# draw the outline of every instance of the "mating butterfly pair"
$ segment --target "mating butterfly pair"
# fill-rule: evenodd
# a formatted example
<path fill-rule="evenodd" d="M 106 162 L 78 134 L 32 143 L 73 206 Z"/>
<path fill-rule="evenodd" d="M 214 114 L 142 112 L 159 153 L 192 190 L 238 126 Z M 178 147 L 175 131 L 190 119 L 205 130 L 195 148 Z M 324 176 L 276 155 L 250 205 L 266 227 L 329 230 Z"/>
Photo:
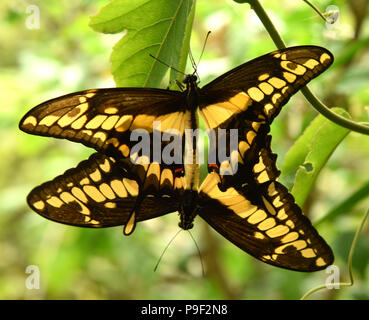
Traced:
<path fill-rule="evenodd" d="M 42 103 L 27 113 L 20 122 L 20 129 L 28 133 L 66 139 L 79 142 L 98 151 L 74 168 L 67 171 L 62 175 L 33 189 L 26 199 L 31 208 L 42 216 L 61 223 L 84 227 L 106 227 L 124 225 L 124 233 L 128 235 L 133 232 L 137 222 L 178 211 L 180 215 L 180 228 L 192 229 L 194 219 L 197 214 L 222 235 L 246 252 L 268 264 L 299 271 L 317 271 L 333 263 L 332 251 L 303 214 L 286 188 L 276 180 L 280 173 L 276 166 L 276 156 L 271 150 L 270 124 L 293 94 L 326 69 L 333 61 L 333 55 L 324 48 L 313 46 L 297 46 L 269 53 L 239 66 L 199 89 L 195 75 L 188 75 L 183 82 L 186 86 L 184 91 L 143 88 L 117 88 L 88 90 L 70 94 Z M 155 130 L 153 121 L 160 121 L 162 133 L 174 128 L 178 139 L 185 143 L 185 129 L 198 129 L 198 111 L 208 129 L 238 129 L 237 170 L 233 175 L 224 175 L 220 169 L 231 165 L 218 160 L 208 165 L 209 173 L 199 187 L 199 164 L 168 164 L 155 162 L 151 154 L 146 160 L 133 164 L 130 157 L 139 158 L 138 154 L 132 155 L 133 142 L 129 139 L 134 129 L 145 129 L 152 141 Z M 196 145 L 192 150 L 192 157 L 196 155 Z"/>

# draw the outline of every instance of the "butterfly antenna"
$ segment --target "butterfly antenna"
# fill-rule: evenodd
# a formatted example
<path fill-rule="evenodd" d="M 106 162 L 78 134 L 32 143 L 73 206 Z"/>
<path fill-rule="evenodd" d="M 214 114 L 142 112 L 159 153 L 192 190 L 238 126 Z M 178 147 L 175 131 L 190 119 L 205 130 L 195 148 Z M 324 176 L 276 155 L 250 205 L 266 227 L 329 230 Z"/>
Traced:
<path fill-rule="evenodd" d="M 197 71 L 197 66 L 195 62 L 195 60 L 192 54 L 191 49 L 189 49 L 189 55 L 190 61 L 192 66 L 195 71 L 194 73 L 198 72 Z"/>
<path fill-rule="evenodd" d="M 151 54 L 149 54 L 149 56 L 161 63 L 171 69 L 185 76 L 186 74 L 184 72 L 180 71 L 172 66 L 169 65 L 163 61 L 156 57 Z"/>
<path fill-rule="evenodd" d="M 156 271 L 159 265 L 164 254 L 170 245 L 173 241 L 178 235 L 182 230 L 183 229 L 179 229 L 178 231 L 172 238 L 166 246 L 163 251 L 159 258 L 157 263 L 154 268 L 154 272 Z"/>
<path fill-rule="evenodd" d="M 187 230 L 194 242 L 198 252 L 201 264 L 202 270 L 202 274 L 204 278 L 205 276 L 205 271 L 203 263 L 203 261 L 200 249 L 199 248 L 197 243 L 190 230 Z"/>
<path fill-rule="evenodd" d="M 206 45 L 207 42 L 210 35 L 211 31 L 208 31 L 208 32 L 205 39 L 201 53 L 197 64 L 198 66 L 200 62 L 204 52 Z"/>

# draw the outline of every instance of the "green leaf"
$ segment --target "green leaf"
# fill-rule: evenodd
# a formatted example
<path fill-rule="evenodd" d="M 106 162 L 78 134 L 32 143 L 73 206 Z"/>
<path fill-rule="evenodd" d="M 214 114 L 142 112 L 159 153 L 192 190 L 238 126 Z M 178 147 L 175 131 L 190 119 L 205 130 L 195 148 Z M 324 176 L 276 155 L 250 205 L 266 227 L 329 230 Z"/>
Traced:
<path fill-rule="evenodd" d="M 179 70 L 184 71 L 189 44 L 195 5 L 194 0 L 169 1 L 165 0 L 114 0 L 102 8 L 98 14 L 91 18 L 90 25 L 96 32 L 111 33 L 126 32 L 121 40 L 114 46 L 111 58 L 111 69 L 117 86 L 138 86 L 159 87 L 162 79 L 168 68 L 158 60 Z M 151 58 L 150 54 L 156 57 L 158 59 Z"/>
<path fill-rule="evenodd" d="M 294 182 L 291 192 L 294 196 L 297 204 L 303 206 L 321 170 L 324 166 L 335 149 L 350 131 L 332 122 L 320 114 L 313 121 L 287 153 L 286 158 L 283 164 L 282 169 L 283 176 L 280 179 L 289 186 Z M 349 118 L 349 116 L 345 110 L 338 108 L 331 108 L 336 113 Z"/>
<path fill-rule="evenodd" d="M 341 202 L 339 203 L 333 208 L 323 217 L 319 220 L 313 223 L 316 226 L 322 222 L 331 221 L 338 216 L 344 213 L 351 211 L 354 206 L 361 201 L 368 198 L 369 196 L 369 181 L 362 186 L 348 197 Z"/>

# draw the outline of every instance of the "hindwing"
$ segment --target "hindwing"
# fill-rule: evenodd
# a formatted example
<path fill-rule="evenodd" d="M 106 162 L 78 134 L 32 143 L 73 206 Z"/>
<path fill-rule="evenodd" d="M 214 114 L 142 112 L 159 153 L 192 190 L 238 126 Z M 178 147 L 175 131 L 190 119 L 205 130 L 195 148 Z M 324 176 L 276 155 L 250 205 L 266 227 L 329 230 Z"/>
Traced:
<path fill-rule="evenodd" d="M 300 271 L 317 271 L 325 268 L 333 262 L 333 254 L 330 248 L 313 227 L 308 219 L 302 214 L 301 209 L 296 205 L 292 196 L 283 185 L 275 181 L 269 181 L 259 184 L 249 184 L 239 189 L 231 187 L 224 192 L 219 190 L 217 173 L 210 173 L 200 188 L 199 214 L 205 221 L 222 235 L 244 251 L 266 263 L 280 267 Z"/>
<path fill-rule="evenodd" d="M 182 192 L 183 176 L 178 176 L 175 171 L 167 168 L 161 170 L 158 164 L 152 163 L 145 167 L 138 165 L 132 166 L 130 162 L 123 160 L 119 161 L 96 152 L 87 160 L 83 161 L 75 168 L 67 170 L 64 174 L 33 189 L 28 196 L 27 201 L 31 208 L 42 216 L 51 220 L 66 224 L 83 227 L 108 227 L 120 225 L 126 225 L 125 234 L 132 233 L 136 221 L 146 220 L 178 210 L 179 200 L 178 195 Z"/>

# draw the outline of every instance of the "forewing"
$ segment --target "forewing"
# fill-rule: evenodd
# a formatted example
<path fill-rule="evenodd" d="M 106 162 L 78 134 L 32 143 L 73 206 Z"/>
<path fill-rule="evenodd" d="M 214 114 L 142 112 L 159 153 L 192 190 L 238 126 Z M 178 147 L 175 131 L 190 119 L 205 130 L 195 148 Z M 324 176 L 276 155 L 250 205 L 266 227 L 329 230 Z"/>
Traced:
<path fill-rule="evenodd" d="M 333 56 L 328 50 L 315 46 L 297 46 L 275 51 L 252 60 L 243 64 L 219 77 L 201 89 L 200 112 L 208 128 L 212 129 L 217 127 L 228 128 L 227 120 L 233 117 L 238 117 L 252 121 L 271 123 L 280 111 L 282 106 L 286 104 L 292 95 L 329 67 L 333 61 Z"/>
<path fill-rule="evenodd" d="M 177 135 L 183 136 L 185 119 L 190 115 L 185 109 L 185 101 L 181 92 L 157 89 L 139 88 L 110 88 L 88 90 L 70 94 L 44 102 L 31 110 L 20 121 L 20 129 L 28 133 L 32 134 L 62 138 L 81 143 L 98 151 L 119 158 L 128 158 L 132 147 L 138 140 L 131 141 L 131 132 L 137 129 L 145 130 L 149 137 L 151 143 L 153 139 L 153 129 L 160 133 L 175 128 Z M 159 127 L 153 128 L 154 121 L 158 121 Z M 163 142 L 163 147 L 168 143 Z M 152 160 L 152 155 L 147 155 Z"/>
<path fill-rule="evenodd" d="M 266 263 L 280 267 L 300 271 L 317 271 L 325 268 L 333 262 L 333 255 L 331 249 L 319 235 L 310 222 L 302 213 L 300 208 L 296 205 L 292 196 L 285 187 L 275 181 L 269 181 L 258 185 L 248 186 L 238 190 L 229 187 L 225 192 L 219 191 L 217 173 L 210 173 L 200 188 L 199 215 L 211 226 L 226 238 L 243 250 L 258 259 Z"/>

